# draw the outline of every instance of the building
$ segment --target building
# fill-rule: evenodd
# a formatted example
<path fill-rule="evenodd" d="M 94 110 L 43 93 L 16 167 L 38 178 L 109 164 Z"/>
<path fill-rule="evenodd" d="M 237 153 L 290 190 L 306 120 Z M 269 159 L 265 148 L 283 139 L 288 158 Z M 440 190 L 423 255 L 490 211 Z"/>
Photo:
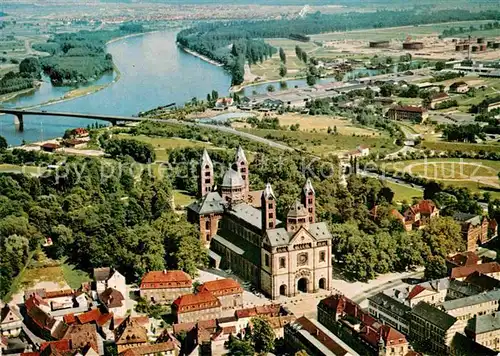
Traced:
<path fill-rule="evenodd" d="M 369 155 L 370 151 L 369 147 L 361 145 L 362 146 L 359 146 L 354 150 L 345 153 L 345 157 L 348 158 L 352 158 L 357 157 L 355 158 L 362 157 L 366 157 Z"/>
<path fill-rule="evenodd" d="M 87 129 L 83 128 L 76 128 L 71 131 L 71 135 L 75 136 L 73 137 L 80 137 L 78 138 L 87 137 L 89 136 L 89 133 Z"/>
<path fill-rule="evenodd" d="M 467 252 L 460 253 L 447 257 L 446 262 L 448 271 L 450 272 L 452 268 L 464 266 L 471 266 L 479 264 L 482 262 L 479 258 L 479 257 L 475 252 L 469 251 L 465 251 Z"/>
<path fill-rule="evenodd" d="M 459 81 L 450 85 L 450 87 L 449 91 L 454 93 L 458 93 L 461 94 L 466 93 L 469 91 L 469 87 L 467 83 L 463 81 Z"/>
<path fill-rule="evenodd" d="M 425 227 L 430 221 L 432 219 L 439 216 L 439 210 L 432 200 L 423 200 L 418 203 L 408 208 L 403 214 L 404 218 L 404 222 L 405 228 L 408 231 L 415 229 L 421 229 Z"/>
<path fill-rule="evenodd" d="M 450 99 L 448 94 L 443 92 L 440 92 L 435 94 L 430 97 L 429 107 L 432 109 L 435 109 L 437 105 Z"/>
<path fill-rule="evenodd" d="M 201 234 L 210 245 L 212 258 L 219 260 L 222 268 L 228 268 L 261 289 L 264 293 L 274 299 L 282 295 L 293 296 L 301 292 L 312 293 L 322 289 L 331 290 L 332 269 L 331 245 L 332 237 L 325 222 L 316 222 L 315 205 L 315 192 L 311 181 L 307 180 L 302 190 L 301 199 L 291 205 L 285 224 L 278 220 L 276 214 L 276 198 L 269 183 L 260 194 L 260 209 L 255 207 L 255 201 L 251 201 L 252 193 L 249 189 L 249 176 L 248 163 L 243 151 L 240 147 L 237 152 L 235 163 L 223 176 L 220 192 L 212 192 L 214 186 L 213 165 L 205 151 L 201 161 L 200 179 L 201 199 L 187 208 L 190 221 L 199 224 Z"/>
<path fill-rule="evenodd" d="M 403 42 L 403 49 L 408 50 L 419 50 L 424 48 L 424 43 L 422 42 Z"/>
<path fill-rule="evenodd" d="M 15 337 L 19 335 L 21 331 L 22 327 L 22 318 L 18 311 L 16 307 L 8 304 L 5 304 L 3 308 L 1 309 L 0 314 L 0 330 L 2 336 Z"/>
<path fill-rule="evenodd" d="M 500 265 L 496 262 L 487 262 L 489 263 L 484 263 L 476 265 L 456 267 L 451 269 L 451 278 L 462 280 L 466 279 L 469 276 L 476 272 L 481 273 L 479 274 L 485 275 L 500 280 Z"/>
<path fill-rule="evenodd" d="M 387 114 L 388 118 L 392 120 L 399 121 L 406 121 L 406 120 L 419 123 L 424 123 L 428 119 L 429 115 L 426 109 L 421 107 L 411 106 L 396 106 L 391 108 L 390 108 Z"/>
<path fill-rule="evenodd" d="M 70 148 L 82 148 L 86 146 L 88 142 L 88 141 L 83 140 L 79 139 L 66 139 L 62 142 L 63 144 L 63 146 Z"/>
<path fill-rule="evenodd" d="M 409 344 L 405 336 L 394 328 L 386 324 L 382 323 L 366 312 L 358 305 L 342 295 L 338 294 L 327 297 L 319 302 L 317 309 L 318 321 L 332 332 L 338 335 L 349 335 L 349 341 L 345 340 L 352 347 L 361 354 L 373 354 L 389 356 L 402 355 L 407 355 L 409 348 Z"/>
<path fill-rule="evenodd" d="M 221 317 L 222 308 L 221 301 L 210 292 L 205 291 L 195 294 L 188 294 L 178 297 L 172 304 L 172 312 L 176 319 L 177 323 L 195 322 L 201 320 L 215 319 Z"/>
<path fill-rule="evenodd" d="M 61 148 L 61 147 L 59 144 L 55 143 L 45 143 L 40 146 L 40 147 L 42 151 L 53 153 L 54 152 Z"/>
<path fill-rule="evenodd" d="M 104 355 L 104 350 L 103 341 L 101 337 L 98 333 L 95 325 L 91 324 L 86 324 L 82 325 L 70 325 L 67 330 L 63 335 L 62 340 L 69 340 L 72 350 L 81 350 L 87 347 L 91 348 L 99 355 Z"/>
<path fill-rule="evenodd" d="M 122 321 L 114 331 L 115 337 L 115 341 L 117 348 L 118 353 L 120 353 L 127 349 L 139 347 L 146 345 L 148 341 L 147 330 L 129 315 L 124 321 Z"/>
<path fill-rule="evenodd" d="M 496 109 L 500 109 L 500 96 L 496 96 L 498 97 L 491 97 L 484 100 L 478 105 L 479 112 L 490 112 Z"/>
<path fill-rule="evenodd" d="M 460 223 L 462 235 L 465 241 L 466 241 L 467 251 L 476 251 L 477 247 L 482 244 L 497 236 L 497 222 L 493 219 L 489 219 L 485 216 L 457 212 L 452 216 L 456 221 Z"/>
<path fill-rule="evenodd" d="M 451 345 L 453 338 L 457 332 L 461 332 L 465 328 L 465 323 L 460 321 L 456 318 L 437 308 L 425 302 L 421 302 L 412 309 L 410 316 L 410 337 L 414 342 L 418 342 L 426 346 L 432 354 L 449 354 Z"/>
<path fill-rule="evenodd" d="M 353 356 L 360 355 L 337 336 L 317 321 L 313 319 L 309 319 L 305 317 L 302 317 L 285 326 L 284 331 L 284 337 L 286 345 L 296 352 L 303 350 L 309 355 L 314 356 Z"/>
<path fill-rule="evenodd" d="M 101 302 L 107 309 L 109 313 L 112 313 L 117 316 L 125 316 L 127 312 L 127 307 L 125 303 L 125 299 L 123 295 L 117 290 L 113 288 L 108 288 L 98 296 Z"/>
<path fill-rule="evenodd" d="M 369 43 L 369 47 L 372 48 L 388 48 L 389 46 L 389 41 L 383 40 L 379 40 L 381 41 L 370 41 Z"/>
<path fill-rule="evenodd" d="M 204 283 L 198 287 L 198 292 L 209 292 L 219 299 L 222 309 L 241 308 L 243 307 L 243 289 L 239 283 L 233 279 L 228 278 L 219 280 L 209 281 Z"/>
<path fill-rule="evenodd" d="M 409 314 L 411 311 L 411 307 L 394 298 L 393 298 L 382 292 L 368 298 L 369 304 L 369 308 L 368 308 L 370 315 L 406 335 L 409 335 Z"/>
<path fill-rule="evenodd" d="M 181 295 L 187 294 L 192 292 L 192 280 L 188 274 L 179 270 L 171 270 L 169 271 L 165 270 L 163 271 L 155 271 L 147 272 L 142 278 L 140 286 L 140 293 L 141 297 L 153 303 L 170 303 Z"/>
<path fill-rule="evenodd" d="M 494 290 L 458 299 L 443 302 L 440 306 L 446 313 L 454 317 L 458 320 L 465 322 L 478 315 L 486 315 L 495 313 L 499 308 L 500 294 L 500 290 Z"/>
<path fill-rule="evenodd" d="M 168 342 L 164 342 L 152 344 L 146 344 L 146 345 L 128 349 L 120 353 L 120 356 L 175 356 L 179 355 L 179 351 L 174 342 L 170 341 L 166 341 Z"/>
<path fill-rule="evenodd" d="M 125 277 L 121 273 L 114 269 L 109 267 L 105 267 L 101 268 L 94 268 L 93 272 L 96 289 L 98 295 L 108 288 L 112 288 L 119 291 L 124 297 L 127 296 L 126 281 Z"/>
<path fill-rule="evenodd" d="M 224 97 L 222 98 L 218 98 L 213 109 L 216 110 L 225 110 L 229 108 L 229 107 L 233 105 L 233 98 L 227 97 L 228 98 Z"/>
<path fill-rule="evenodd" d="M 467 326 L 465 331 L 467 336 L 471 338 L 476 342 L 484 346 L 496 351 L 500 351 L 500 313 L 496 313 L 490 314 L 477 316 L 470 320 Z"/>

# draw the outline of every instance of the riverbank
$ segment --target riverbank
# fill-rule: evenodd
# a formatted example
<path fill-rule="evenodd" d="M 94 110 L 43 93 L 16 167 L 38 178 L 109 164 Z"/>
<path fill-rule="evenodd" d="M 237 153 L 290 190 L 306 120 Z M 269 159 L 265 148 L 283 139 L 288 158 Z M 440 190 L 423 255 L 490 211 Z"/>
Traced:
<path fill-rule="evenodd" d="M 5 94 L 0 96 L 0 104 L 14 99 L 22 95 L 31 94 L 35 92 L 39 88 L 37 87 L 33 87 L 35 88 L 30 88 L 14 92 Z"/>
<path fill-rule="evenodd" d="M 195 51 L 191 50 L 186 47 L 183 46 L 178 43 L 176 43 L 178 47 L 182 49 L 184 51 L 207 62 L 211 64 L 219 67 L 223 67 L 223 64 L 219 62 L 213 60 Z"/>

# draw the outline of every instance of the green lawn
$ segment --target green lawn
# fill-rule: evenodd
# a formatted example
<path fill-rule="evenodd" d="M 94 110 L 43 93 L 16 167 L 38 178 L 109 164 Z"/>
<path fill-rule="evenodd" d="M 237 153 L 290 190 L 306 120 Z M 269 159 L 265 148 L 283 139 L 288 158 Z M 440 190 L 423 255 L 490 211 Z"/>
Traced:
<path fill-rule="evenodd" d="M 29 174 L 37 175 L 41 174 L 46 171 L 46 168 L 42 167 L 32 166 L 25 166 L 6 164 L 0 164 L 0 173 L 5 172 L 13 172 Z"/>
<path fill-rule="evenodd" d="M 422 199 L 424 193 L 420 190 L 403 185 L 387 181 L 385 183 L 394 193 L 394 201 L 402 203 L 404 201 L 411 203 L 414 198 Z"/>
<path fill-rule="evenodd" d="M 65 263 L 61 267 L 64 279 L 68 284 L 71 288 L 76 289 L 81 287 L 82 283 L 87 282 L 91 280 L 90 276 L 85 272 L 77 269 L 73 266 Z"/>
<path fill-rule="evenodd" d="M 500 149 L 500 144 L 492 142 L 487 144 L 471 143 L 445 142 L 443 141 L 422 141 L 421 146 L 424 149 L 436 150 L 441 151 L 451 151 L 474 152 L 484 151 L 491 152 L 498 152 Z"/>
<path fill-rule="evenodd" d="M 282 142 L 294 148 L 301 149 L 313 154 L 320 155 L 337 154 L 345 151 L 354 149 L 360 145 L 365 145 L 369 147 L 372 152 L 383 152 L 387 153 L 396 149 L 391 139 L 386 136 L 379 136 L 375 137 L 369 136 L 335 135 L 318 132 L 290 131 L 280 130 L 270 130 L 242 128 L 240 130 L 273 140 Z"/>
<path fill-rule="evenodd" d="M 181 148 L 188 147 L 200 147 L 215 148 L 209 143 L 192 140 L 183 139 L 179 138 L 157 137 L 153 137 L 142 135 L 135 136 L 121 133 L 117 136 L 124 138 L 131 138 L 139 141 L 148 143 L 152 144 L 155 149 L 156 155 L 156 159 L 160 161 L 164 161 L 168 159 L 168 150 Z"/>
<path fill-rule="evenodd" d="M 195 196 L 189 194 L 188 192 L 179 190 L 174 190 L 174 201 L 176 206 L 186 207 L 187 206 L 193 202 L 196 198 Z"/>

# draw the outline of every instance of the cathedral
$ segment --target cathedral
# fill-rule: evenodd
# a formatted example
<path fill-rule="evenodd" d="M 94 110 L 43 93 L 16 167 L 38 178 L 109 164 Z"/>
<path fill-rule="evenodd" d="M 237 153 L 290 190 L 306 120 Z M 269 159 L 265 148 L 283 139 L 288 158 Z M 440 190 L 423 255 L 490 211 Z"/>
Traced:
<path fill-rule="evenodd" d="M 188 220 L 200 226 L 200 235 L 205 245 L 210 248 L 210 256 L 221 268 L 229 269 L 258 288 L 273 300 L 281 295 L 294 296 L 300 292 L 313 293 L 319 290 L 331 290 L 332 270 L 332 237 L 325 222 L 316 222 L 315 209 L 315 191 L 310 180 L 306 181 L 300 197 L 290 208 L 284 223 L 276 218 L 276 198 L 269 182 L 263 191 L 251 191 L 249 184 L 249 167 L 244 151 L 240 146 L 237 151 L 234 164 L 225 172 L 219 189 L 215 189 L 213 163 L 205 149 L 201 158 L 199 173 L 199 199 L 188 207 Z"/>

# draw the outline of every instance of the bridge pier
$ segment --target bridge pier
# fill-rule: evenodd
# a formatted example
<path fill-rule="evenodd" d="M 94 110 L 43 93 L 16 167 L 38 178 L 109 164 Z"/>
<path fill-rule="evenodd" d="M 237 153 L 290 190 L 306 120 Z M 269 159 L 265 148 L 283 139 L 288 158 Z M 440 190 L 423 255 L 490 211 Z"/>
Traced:
<path fill-rule="evenodd" d="M 19 132 L 23 132 L 24 130 L 24 124 L 23 115 L 19 113 L 15 114 L 14 115 L 14 123 L 16 127 L 16 128 Z"/>

